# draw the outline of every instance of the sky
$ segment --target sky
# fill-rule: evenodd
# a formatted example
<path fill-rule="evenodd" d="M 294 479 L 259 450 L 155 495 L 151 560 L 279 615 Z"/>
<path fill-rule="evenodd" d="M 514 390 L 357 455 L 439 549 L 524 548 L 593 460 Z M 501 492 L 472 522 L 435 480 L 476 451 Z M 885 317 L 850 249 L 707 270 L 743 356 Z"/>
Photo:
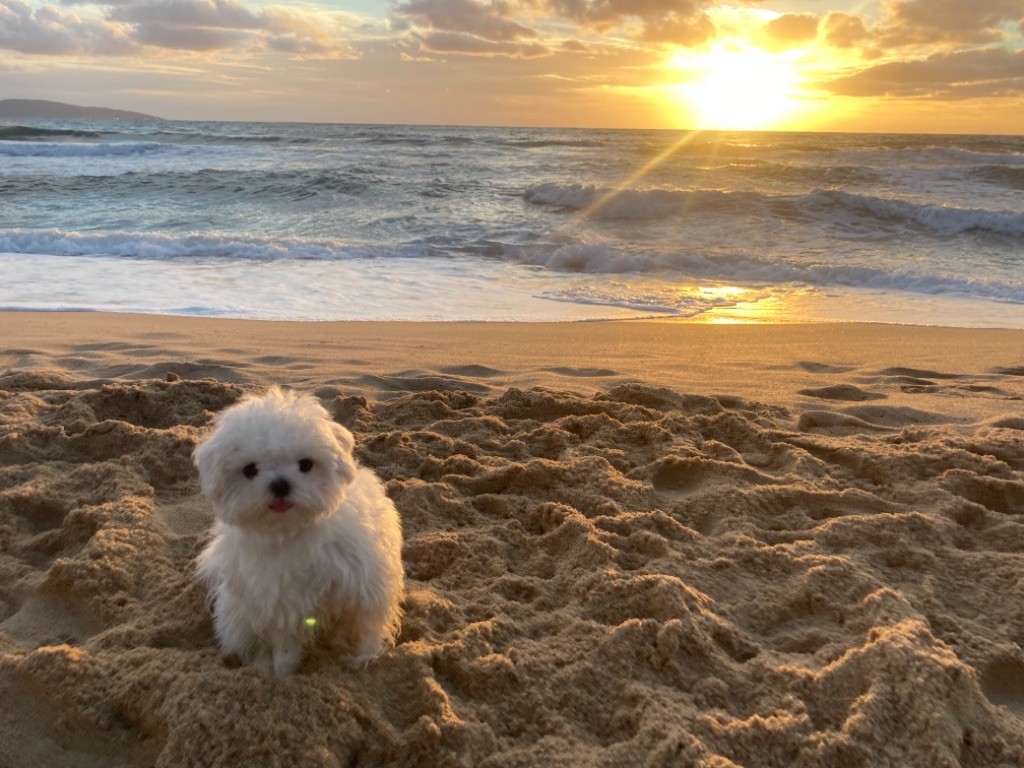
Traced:
<path fill-rule="evenodd" d="M 1024 134 L 1024 0 L 631 0 L 76 0 L 0 0 L 0 98 L 36 98 L 141 111 L 173 119 L 692 129 L 741 129 Z"/>

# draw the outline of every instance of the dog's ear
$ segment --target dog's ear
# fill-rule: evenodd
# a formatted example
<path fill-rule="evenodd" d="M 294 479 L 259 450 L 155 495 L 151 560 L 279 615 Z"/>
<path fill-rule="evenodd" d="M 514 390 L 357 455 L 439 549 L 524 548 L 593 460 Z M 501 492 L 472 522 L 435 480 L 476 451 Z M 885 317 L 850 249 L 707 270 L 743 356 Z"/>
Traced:
<path fill-rule="evenodd" d="M 214 429 L 194 450 L 192 454 L 193 462 L 198 469 L 201 491 L 216 504 L 220 501 L 226 490 L 224 486 L 225 476 L 223 465 L 223 452 L 220 445 L 221 441 L 218 431 Z"/>
<path fill-rule="evenodd" d="M 350 483 L 355 479 L 356 465 L 353 455 L 354 439 L 349 430 L 330 419 L 329 426 L 334 438 L 335 448 L 332 452 L 334 461 L 334 469 L 336 473 L 346 485 Z"/>

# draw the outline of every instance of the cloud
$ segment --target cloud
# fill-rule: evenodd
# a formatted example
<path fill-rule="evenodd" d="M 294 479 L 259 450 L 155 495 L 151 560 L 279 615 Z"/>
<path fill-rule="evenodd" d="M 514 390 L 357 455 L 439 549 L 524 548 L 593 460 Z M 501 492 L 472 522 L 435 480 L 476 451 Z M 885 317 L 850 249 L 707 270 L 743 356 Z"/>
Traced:
<path fill-rule="evenodd" d="M 25 53 L 56 55 L 115 55 L 141 52 L 145 47 L 205 53 L 232 50 L 270 50 L 298 56 L 317 56 L 336 57 L 350 55 L 349 49 L 333 33 L 329 17 L 295 9 L 274 7 L 253 11 L 237 0 L 159 0 L 155 2 L 114 0 L 102 3 L 104 18 L 100 20 L 84 20 L 74 13 L 47 6 L 35 9 L 22 0 L 0 0 L 0 47 Z"/>
<path fill-rule="evenodd" d="M 491 41 L 511 41 L 535 37 L 537 32 L 509 18 L 516 10 L 506 2 L 497 2 L 489 5 L 475 0 L 409 0 L 394 7 L 393 16 L 399 23 L 400 28 L 404 23 L 446 32 L 463 33 Z"/>
<path fill-rule="evenodd" d="M 262 11 L 260 17 L 263 22 L 263 31 L 262 42 L 271 49 L 282 52 L 306 56 L 320 56 L 330 58 L 356 58 L 356 52 L 339 38 L 343 31 L 337 29 L 331 17 L 305 13 L 296 9 L 277 7 L 271 7 Z"/>
<path fill-rule="evenodd" d="M 837 79 L 825 84 L 828 89 L 839 95 L 862 97 L 910 97 L 940 99 L 956 99 L 1024 94 L 1024 50 L 1010 51 L 1001 47 L 991 47 L 983 49 L 936 53 L 923 60 L 887 62 L 870 67 L 850 76 Z"/>
<path fill-rule="evenodd" d="M 140 44 L 170 49 L 206 52 L 232 49 L 252 45 L 255 37 L 251 34 L 234 30 L 180 27 L 158 23 L 146 23 L 138 25 L 134 32 L 134 40 Z"/>
<path fill-rule="evenodd" d="M 704 23 L 710 23 L 703 14 L 703 9 L 708 3 L 703 0 L 533 0 L 541 10 L 576 23 L 581 26 L 603 32 L 623 24 L 632 19 L 643 21 L 643 36 L 647 39 L 656 39 L 660 30 L 668 30 L 674 27 L 700 29 Z"/>
<path fill-rule="evenodd" d="M 508 51 L 508 55 L 540 55 L 540 49 L 535 46 L 485 46 L 477 40 L 508 43 L 538 38 L 538 31 L 520 22 L 524 13 L 549 20 L 568 21 L 581 29 L 605 33 L 616 27 L 629 27 L 623 32 L 642 43 L 696 46 L 715 35 L 714 25 L 702 9 L 708 0 L 494 0 L 488 4 L 480 0 L 403 0 L 392 9 L 392 27 L 403 32 L 413 28 L 431 30 L 423 36 L 430 41 L 432 51 L 444 47 L 461 52 Z M 439 33 L 471 35 L 474 40 Z"/>
<path fill-rule="evenodd" d="M 159 2 L 146 2 L 116 7 L 106 17 L 111 20 L 132 23 L 170 26 L 184 28 L 246 29 L 253 30 L 263 27 L 262 19 L 245 6 L 233 0 L 163 0 Z"/>
<path fill-rule="evenodd" d="M 517 58 L 533 58 L 549 54 L 550 50 L 546 46 L 536 43 L 521 43 L 513 41 L 491 40 L 460 32 L 431 31 L 423 34 L 417 34 L 414 38 L 420 42 L 424 50 L 434 53 Z"/>
<path fill-rule="evenodd" d="M 0 49 L 7 49 L 29 54 L 44 55 L 121 55 L 134 52 L 136 48 L 135 42 L 129 38 L 130 27 L 107 21 L 83 19 L 73 13 L 63 11 L 50 5 L 34 8 L 21 0 L 0 0 Z"/>
<path fill-rule="evenodd" d="M 645 20 L 641 37 L 644 41 L 659 43 L 665 43 L 683 46 L 696 46 L 715 36 L 715 26 L 707 15 L 702 12 L 692 16 L 684 16 L 673 13 L 659 17 L 653 17 Z"/>
<path fill-rule="evenodd" d="M 296 57 L 307 58 L 356 58 L 355 52 L 348 48 L 340 45 L 333 41 L 325 42 L 293 35 L 285 34 L 281 35 L 263 35 L 259 42 L 266 48 L 277 52 L 289 54 Z"/>
<path fill-rule="evenodd" d="M 882 40 L 890 46 L 943 44 L 976 44 L 1002 41 L 1005 36 L 999 26 L 1007 22 L 1019 22 L 1024 16 L 1024 0 L 912 0 L 891 0 L 887 6 L 887 16 L 881 31 Z"/>
<path fill-rule="evenodd" d="M 868 41 L 871 36 L 863 17 L 857 15 L 840 12 L 830 12 L 821 20 L 820 27 L 827 43 L 838 48 L 852 48 Z"/>
<path fill-rule="evenodd" d="M 794 47 L 813 39 L 817 36 L 819 21 L 819 17 L 813 14 L 801 13 L 786 13 L 775 18 L 765 24 L 761 31 L 761 38 L 766 47 L 775 50 L 783 50 Z"/>
<path fill-rule="evenodd" d="M 640 42 L 691 47 L 697 46 L 714 37 L 717 31 L 714 23 L 704 9 L 709 5 L 708 0 L 526 0 L 549 17 L 567 20 L 584 30 L 591 30 L 604 34 L 621 27 L 627 36 Z"/>

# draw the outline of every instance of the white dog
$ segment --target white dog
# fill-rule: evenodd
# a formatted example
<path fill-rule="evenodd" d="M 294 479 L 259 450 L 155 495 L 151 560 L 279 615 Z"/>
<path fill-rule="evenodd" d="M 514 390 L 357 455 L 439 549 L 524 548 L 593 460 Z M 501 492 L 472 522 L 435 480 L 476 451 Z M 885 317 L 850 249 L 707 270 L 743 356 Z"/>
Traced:
<path fill-rule="evenodd" d="M 355 661 L 366 664 L 394 640 L 400 622 L 403 581 L 400 519 L 376 474 L 355 464 L 352 433 L 333 421 L 316 399 L 273 387 L 262 397 L 248 396 L 216 417 L 214 430 L 193 452 L 203 493 L 211 499 L 217 519 L 213 539 L 198 559 L 198 572 L 210 590 L 217 639 L 224 652 L 271 667 L 280 678 L 294 673 L 301 663 L 305 642 L 314 635 L 346 650 Z"/>

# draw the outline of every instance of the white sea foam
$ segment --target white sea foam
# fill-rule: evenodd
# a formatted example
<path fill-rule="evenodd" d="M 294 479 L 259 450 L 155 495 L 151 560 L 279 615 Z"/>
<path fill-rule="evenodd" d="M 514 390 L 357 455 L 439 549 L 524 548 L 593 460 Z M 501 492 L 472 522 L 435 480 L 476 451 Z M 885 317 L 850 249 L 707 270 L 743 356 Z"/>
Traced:
<path fill-rule="evenodd" d="M 438 262 L 422 259 L 285 260 L 256 263 L 243 261 L 195 262 L 127 259 L 101 256 L 66 257 L 0 253 L 0 309 L 41 310 L 89 310 L 285 320 L 367 320 L 554 321 L 637 317 L 638 311 L 621 306 L 548 298 L 547 293 L 564 297 L 583 289 L 575 276 L 524 271 L 510 264 L 461 259 Z M 451 285 L 459 285 L 458 297 L 451 296 Z M 648 307 L 640 313 L 652 315 L 657 311 Z"/>
<path fill-rule="evenodd" d="M 286 259 L 299 260 L 339 260 L 349 258 L 366 258 L 387 255 L 398 257 L 422 256 L 429 245 L 416 243 L 390 248 L 334 240 L 305 238 L 270 238 L 212 233 L 204 234 L 126 233 L 122 232 L 104 233 L 67 232 L 51 230 L 0 230 L 0 252 L 65 256 L 105 256 L 151 260 L 200 260 L 265 261 Z"/>
<path fill-rule="evenodd" d="M 884 266 L 859 263 L 827 263 L 766 258 L 744 253 L 704 254 L 685 249 L 624 251 L 600 241 L 509 249 L 503 252 L 504 259 L 566 273 L 599 275 L 626 274 L 737 282 L 754 285 L 792 283 L 822 287 L 839 286 L 902 291 L 932 295 L 962 295 L 1024 304 L 1024 279 L 977 278 L 908 268 L 896 265 Z M 98 234 L 77 232 L 0 230 L 0 252 L 71 257 L 111 257 L 135 260 L 220 262 L 224 263 L 330 261 L 381 259 L 420 259 L 426 262 L 445 250 L 446 238 L 434 238 L 387 247 L 325 239 L 239 237 L 231 235 L 186 235 L 118 233 Z"/>
<path fill-rule="evenodd" d="M 681 285 L 669 282 L 617 280 L 586 284 L 543 292 L 542 297 L 552 300 L 601 307 L 610 307 L 630 310 L 647 315 L 670 315 L 680 317 L 693 317 L 717 308 L 734 306 L 741 302 L 755 302 L 766 297 L 767 293 L 763 291 L 738 289 L 720 290 Z"/>

